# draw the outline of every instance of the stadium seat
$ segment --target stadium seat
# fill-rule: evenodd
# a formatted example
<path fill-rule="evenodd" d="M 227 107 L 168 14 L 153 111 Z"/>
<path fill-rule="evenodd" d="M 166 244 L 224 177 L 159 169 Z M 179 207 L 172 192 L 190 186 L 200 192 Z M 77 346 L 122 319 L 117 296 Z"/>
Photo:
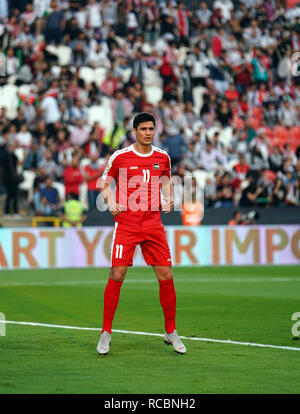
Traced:
<path fill-rule="evenodd" d="M 215 182 L 215 177 L 213 173 L 208 172 L 204 170 L 200 170 L 199 168 L 199 170 L 195 170 L 192 175 L 194 176 L 196 180 L 199 187 L 204 188 L 206 181 L 207 178 L 211 178 L 213 182 L 214 180 Z"/>
<path fill-rule="evenodd" d="M 300 127 L 294 126 L 296 127 L 291 127 L 289 131 L 289 140 L 294 141 L 299 141 L 300 144 Z"/>
<path fill-rule="evenodd" d="M 287 0 L 287 7 L 290 8 L 295 8 L 298 3 L 299 5 L 300 1 L 300 0 Z"/>
<path fill-rule="evenodd" d="M 250 123 L 253 129 L 254 128 L 256 130 L 260 128 L 261 126 L 261 121 L 260 119 L 253 116 L 251 117 L 250 118 Z"/>
<path fill-rule="evenodd" d="M 244 120 L 242 118 L 238 117 L 234 117 L 233 120 L 233 125 L 236 129 L 241 130 L 245 129 L 244 128 Z"/>
<path fill-rule="evenodd" d="M 90 160 L 89 158 L 83 158 L 82 160 L 81 158 L 80 164 L 80 168 L 83 172 L 85 167 L 85 166 L 89 165 L 91 161 Z"/>
<path fill-rule="evenodd" d="M 163 96 L 163 92 L 161 87 L 155 86 L 145 86 L 145 90 L 148 102 L 154 105 L 157 105 L 160 100 L 161 100 Z"/>
<path fill-rule="evenodd" d="M 230 171 L 228 172 L 232 171 L 233 167 L 237 164 L 238 164 L 239 160 L 238 159 L 234 159 L 234 160 L 229 161 L 224 167 L 226 171 Z"/>
<path fill-rule="evenodd" d="M 60 66 L 65 66 L 70 64 L 71 59 L 72 51 L 71 47 L 65 46 L 66 45 L 61 45 L 57 48 L 57 52 L 58 62 Z"/>
<path fill-rule="evenodd" d="M 105 80 L 107 71 L 107 68 L 101 67 L 97 67 L 99 68 L 94 69 L 94 80 L 97 86 L 100 86 L 103 81 Z"/>
<path fill-rule="evenodd" d="M 122 80 L 124 84 L 128 83 L 130 79 L 132 71 L 132 70 L 130 67 L 124 70 L 122 70 Z"/>
<path fill-rule="evenodd" d="M 12 84 L 5 84 L 7 85 L 3 86 L 2 91 L 3 94 L 10 99 L 13 97 L 17 96 L 18 88 L 16 85 Z"/>
<path fill-rule="evenodd" d="M 20 94 L 24 95 L 28 95 L 32 93 L 32 89 L 36 89 L 36 86 L 32 84 L 23 84 L 18 87 L 18 92 L 19 96 Z"/>
<path fill-rule="evenodd" d="M 99 105 L 94 105 L 90 107 L 89 111 L 88 122 L 91 127 L 95 122 L 99 122 L 100 125 L 104 128 L 106 132 L 113 128 L 113 120 L 111 107 L 105 103 L 105 99 L 101 106 Z"/>
<path fill-rule="evenodd" d="M 277 176 L 277 172 L 276 174 L 275 172 L 271 170 L 267 170 L 267 176 L 268 180 L 271 180 L 269 181 L 274 182 Z"/>
<path fill-rule="evenodd" d="M 299 146 L 300 148 L 300 140 L 298 139 L 291 139 L 290 138 L 289 143 L 291 146 L 294 152 Z"/>
<path fill-rule="evenodd" d="M 162 87 L 162 79 L 160 76 L 158 71 L 153 69 L 148 68 L 145 70 L 145 74 L 144 85 L 147 87 Z"/>
<path fill-rule="evenodd" d="M 207 90 L 205 87 L 201 86 L 196 86 L 198 87 L 194 87 L 192 92 L 193 96 L 194 105 L 195 109 L 195 113 L 199 113 L 203 105 L 203 95 L 206 90 Z"/>
<path fill-rule="evenodd" d="M 262 108 L 258 107 L 253 107 L 252 110 L 252 117 L 259 120 L 260 121 L 262 120 L 263 116 L 263 112 Z"/>
<path fill-rule="evenodd" d="M 272 129 L 268 127 L 264 127 L 264 131 L 266 135 L 266 137 L 270 140 L 274 139 L 273 138 L 273 129 Z"/>
<path fill-rule="evenodd" d="M 7 110 L 7 116 L 9 120 L 10 120 L 14 119 L 17 115 L 18 99 L 17 91 L 17 87 L 14 85 L 10 84 L 6 84 L 6 85 L 0 88 L 0 107 L 5 107 Z"/>
<path fill-rule="evenodd" d="M 23 162 L 25 157 L 26 157 L 25 150 L 23 148 L 19 147 L 17 147 L 14 151 L 15 154 L 18 159 L 18 161 Z"/>
<path fill-rule="evenodd" d="M 53 187 L 57 189 L 58 193 L 62 203 L 64 203 L 65 199 L 65 188 L 64 184 L 63 184 L 59 182 L 54 181 L 52 184 Z"/>
<path fill-rule="evenodd" d="M 23 174 L 24 180 L 21 184 L 20 182 L 19 189 L 26 192 L 27 192 L 27 200 L 28 202 L 32 201 L 33 197 L 33 185 L 36 175 L 33 171 L 25 170 L 24 170 L 22 174 Z"/>
<path fill-rule="evenodd" d="M 95 81 L 95 73 L 94 69 L 86 66 L 84 66 L 79 69 L 79 78 L 83 80 L 86 84 L 89 84 Z"/>
<path fill-rule="evenodd" d="M 52 65 L 51 68 L 51 73 L 54 77 L 58 78 L 56 77 L 59 77 L 61 71 L 61 67 L 56 65 Z"/>
<path fill-rule="evenodd" d="M 219 139 L 220 143 L 221 143 L 226 147 L 228 147 L 230 145 L 232 138 L 232 127 L 226 127 L 220 131 Z"/>
<path fill-rule="evenodd" d="M 275 126 L 273 130 L 273 134 L 274 138 L 280 138 L 282 141 L 287 142 L 288 140 L 289 133 L 287 129 L 281 126 Z"/>
<path fill-rule="evenodd" d="M 79 188 L 79 200 L 83 206 L 85 210 L 88 210 L 88 197 L 87 195 L 88 191 L 87 182 L 86 184 L 85 182 L 81 184 Z"/>
<path fill-rule="evenodd" d="M 221 129 L 217 126 L 213 126 L 209 128 L 206 132 L 207 137 L 210 139 L 212 139 L 214 134 L 216 133 L 214 132 L 218 132 L 221 133 Z"/>

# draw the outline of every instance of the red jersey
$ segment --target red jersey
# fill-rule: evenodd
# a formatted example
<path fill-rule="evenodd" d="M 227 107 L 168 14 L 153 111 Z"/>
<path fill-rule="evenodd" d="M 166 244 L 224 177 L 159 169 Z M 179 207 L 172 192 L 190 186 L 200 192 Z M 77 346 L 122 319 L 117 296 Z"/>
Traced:
<path fill-rule="evenodd" d="M 170 178 L 170 159 L 167 153 L 159 148 L 152 146 L 151 152 L 147 154 L 142 154 L 136 151 L 133 144 L 128 147 L 114 152 L 110 158 L 104 173 L 102 177 L 104 181 L 109 182 L 116 178 L 116 202 L 119 203 L 124 210 L 118 215 L 113 218 L 116 222 L 131 226 L 152 226 L 161 223 L 160 215 L 161 207 L 161 201 L 160 194 L 162 177 Z"/>
<path fill-rule="evenodd" d="M 68 166 L 64 171 L 65 195 L 66 194 L 73 193 L 77 195 L 79 195 L 79 186 L 84 181 L 79 168 L 75 168 L 71 166 Z"/>
<path fill-rule="evenodd" d="M 90 165 L 86 165 L 85 168 L 85 172 L 86 172 L 94 179 L 88 180 L 87 181 L 87 186 L 89 191 L 99 191 L 99 188 L 97 184 L 98 182 L 100 172 L 101 173 L 103 173 L 104 169 L 105 166 L 103 165 L 95 169 L 91 168 L 91 166 Z"/>

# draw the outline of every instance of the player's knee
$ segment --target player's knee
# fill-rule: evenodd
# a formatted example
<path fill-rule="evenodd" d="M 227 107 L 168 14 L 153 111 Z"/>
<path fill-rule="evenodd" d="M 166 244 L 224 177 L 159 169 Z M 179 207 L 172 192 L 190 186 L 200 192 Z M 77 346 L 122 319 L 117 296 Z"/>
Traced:
<path fill-rule="evenodd" d="M 116 281 L 123 282 L 125 278 L 126 272 L 126 270 L 121 269 L 112 267 L 110 270 L 110 277 L 111 279 Z"/>
<path fill-rule="evenodd" d="M 173 279 L 173 274 L 171 268 L 167 267 L 164 267 L 160 268 L 158 273 L 157 274 L 159 280 L 169 280 Z"/>

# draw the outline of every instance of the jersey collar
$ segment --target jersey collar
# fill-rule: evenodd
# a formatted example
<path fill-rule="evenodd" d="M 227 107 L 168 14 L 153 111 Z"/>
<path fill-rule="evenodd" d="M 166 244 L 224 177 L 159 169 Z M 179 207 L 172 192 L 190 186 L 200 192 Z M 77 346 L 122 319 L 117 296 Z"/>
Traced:
<path fill-rule="evenodd" d="M 137 155 L 141 157 L 148 157 L 152 155 L 154 151 L 154 148 L 152 144 L 152 149 L 149 153 L 145 154 L 139 153 L 139 152 L 135 150 L 134 145 L 133 143 L 131 146 L 133 152 Z"/>

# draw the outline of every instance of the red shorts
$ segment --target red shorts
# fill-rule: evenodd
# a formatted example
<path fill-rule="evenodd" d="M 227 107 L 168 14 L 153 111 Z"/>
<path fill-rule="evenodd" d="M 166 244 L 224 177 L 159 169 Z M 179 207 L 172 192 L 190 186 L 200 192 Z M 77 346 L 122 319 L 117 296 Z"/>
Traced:
<path fill-rule="evenodd" d="M 171 257 L 169 248 L 164 228 L 162 224 L 158 226 L 145 228 L 143 227 L 130 227 L 116 222 L 112 240 L 111 255 L 111 266 L 132 266 L 133 262 L 133 256 L 136 246 L 140 245 L 144 259 L 147 265 L 172 266 Z"/>

